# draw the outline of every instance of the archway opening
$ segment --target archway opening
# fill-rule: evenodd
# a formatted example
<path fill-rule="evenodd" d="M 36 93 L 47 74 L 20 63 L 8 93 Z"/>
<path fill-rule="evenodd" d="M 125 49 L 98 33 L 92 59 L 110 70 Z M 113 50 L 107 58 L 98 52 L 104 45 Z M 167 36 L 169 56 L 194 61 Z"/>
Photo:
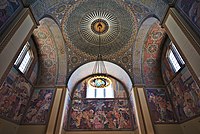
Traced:
<path fill-rule="evenodd" d="M 132 88 L 132 82 L 129 76 L 122 68 L 117 65 L 110 62 L 104 61 L 108 74 L 107 78 L 110 84 L 104 88 L 91 86 L 91 82 L 94 77 L 91 73 L 94 66 L 95 62 L 90 62 L 83 65 L 74 71 L 70 78 L 68 82 L 68 104 L 66 104 L 65 115 L 63 123 L 63 128 L 65 131 L 72 130 L 103 130 L 101 131 L 108 130 L 133 130 L 137 129 L 136 116 L 134 111 L 135 111 L 133 104 L 134 104 L 130 98 L 130 92 Z"/>
<path fill-rule="evenodd" d="M 129 101 L 127 92 L 124 86 L 119 81 L 114 78 L 109 76 L 108 79 L 110 79 L 111 83 L 110 85 L 104 88 L 95 88 L 90 85 L 90 79 L 93 77 L 89 76 L 78 83 L 74 90 L 72 94 L 72 99 L 68 117 L 68 126 L 64 126 L 66 130 L 111 130 L 109 129 L 116 130 L 132 130 L 137 127 L 136 126 L 134 119 L 134 117 L 132 117 L 131 110 L 130 102 Z"/>

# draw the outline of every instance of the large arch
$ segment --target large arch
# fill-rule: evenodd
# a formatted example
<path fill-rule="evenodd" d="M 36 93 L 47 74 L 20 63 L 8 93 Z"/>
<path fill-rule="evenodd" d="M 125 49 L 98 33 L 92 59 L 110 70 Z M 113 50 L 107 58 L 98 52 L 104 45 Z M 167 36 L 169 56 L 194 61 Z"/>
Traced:
<path fill-rule="evenodd" d="M 104 61 L 105 67 L 106 65 L 106 69 L 108 73 L 108 74 L 115 78 L 116 78 L 123 83 L 128 91 L 129 92 L 130 92 L 133 86 L 133 84 L 128 74 L 119 66 L 113 63 L 106 61 Z M 85 64 L 81 66 L 73 72 L 71 76 L 68 81 L 67 87 L 69 91 L 70 95 L 75 85 L 81 80 L 92 74 L 92 71 L 94 67 L 95 63 L 95 61 L 91 62 Z"/>
<path fill-rule="evenodd" d="M 87 79 L 87 78 L 92 76 L 92 72 L 95 65 L 96 61 L 92 61 L 81 66 L 74 71 L 70 77 L 67 84 L 67 88 L 65 98 L 65 103 L 63 108 L 64 110 L 62 114 L 63 116 L 61 128 L 63 133 L 71 133 L 68 131 L 66 131 L 67 126 L 68 126 L 70 114 L 70 107 L 72 107 L 71 103 L 75 101 L 72 100 L 74 99 L 73 96 L 74 90 L 76 90 L 78 85 L 78 83 L 80 87 L 80 82 L 82 82 Z M 138 126 L 139 128 L 139 123 L 138 112 L 135 103 L 135 94 L 133 91 L 133 83 L 128 73 L 123 69 L 119 66 L 113 63 L 107 61 L 103 61 L 105 65 L 107 72 L 108 75 L 115 79 L 122 84 L 123 84 L 124 88 L 127 92 L 127 99 L 129 104 L 131 104 L 127 106 L 132 110 L 131 113 L 132 123 L 135 124 L 134 130 L 130 130 L 126 132 L 131 132 L 136 133 L 139 131 Z M 123 133 L 126 131 L 122 131 L 119 133 Z M 113 98 L 109 98 L 110 101 Z M 109 133 L 113 133 L 112 131 Z"/>
<path fill-rule="evenodd" d="M 62 34 L 59 27 L 56 22 L 53 19 L 46 17 L 39 21 L 40 25 L 33 33 L 35 41 L 36 42 L 39 53 L 39 64 L 40 64 L 38 81 L 37 83 L 38 85 L 47 86 L 61 85 L 64 86 L 66 81 L 67 60 L 66 55 L 65 46 Z"/>
<path fill-rule="evenodd" d="M 150 17 L 148 18 L 144 21 L 140 27 L 139 32 L 138 30 L 137 36 L 135 41 L 135 45 L 133 45 L 133 74 L 134 83 L 137 84 L 143 84 L 144 82 L 143 83 L 142 72 L 142 65 L 141 67 L 142 60 L 142 56 L 143 52 L 142 50 L 144 45 L 145 39 L 147 36 L 148 31 L 153 24 L 154 23 L 159 20 L 157 20 L 157 19 L 153 17 Z"/>
<path fill-rule="evenodd" d="M 162 49 L 163 43 L 164 38 L 165 40 L 165 34 L 166 36 L 164 29 L 163 30 L 159 24 L 159 21 L 154 17 L 149 17 L 141 25 L 136 38 L 135 44 L 133 47 L 133 73 L 134 83 L 137 84 L 156 85 L 164 84 L 163 83 L 160 69 L 161 64 L 160 63 L 161 57 L 160 57 Z"/>

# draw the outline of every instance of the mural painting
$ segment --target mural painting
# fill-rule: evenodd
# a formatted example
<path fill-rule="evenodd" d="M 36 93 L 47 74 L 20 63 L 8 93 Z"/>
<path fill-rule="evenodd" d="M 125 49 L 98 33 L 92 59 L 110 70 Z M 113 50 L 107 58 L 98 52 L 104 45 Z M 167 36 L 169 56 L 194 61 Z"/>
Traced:
<path fill-rule="evenodd" d="M 22 124 L 46 124 L 48 121 L 49 115 L 51 108 L 51 104 L 53 100 L 54 94 L 55 89 L 34 89 L 34 91 L 31 100 L 30 100 L 28 108 L 22 121 Z"/>
<path fill-rule="evenodd" d="M 0 88 L 0 117 L 18 123 L 21 121 L 22 116 L 25 111 L 27 105 L 32 92 L 31 90 L 32 86 L 30 84 L 25 78 L 21 76 L 15 68 L 12 68 L 8 75 L 6 79 L 3 83 Z"/>
<path fill-rule="evenodd" d="M 173 104 L 175 108 L 175 111 L 177 115 L 180 122 L 185 121 L 191 118 L 200 114 L 200 89 L 199 87 L 193 78 L 187 67 L 185 67 L 170 83 L 168 87 L 169 91 Z"/>
<path fill-rule="evenodd" d="M 163 74 L 162 72 L 164 83 L 166 84 L 173 78 L 175 74 L 171 68 L 169 63 L 165 56 L 162 56 L 165 58 L 162 58 L 162 62 L 163 62 L 161 66 L 162 66 L 162 70 Z"/>
<path fill-rule="evenodd" d="M 175 112 L 174 114 L 173 109 L 168 96 L 167 97 L 166 89 L 162 88 L 146 88 L 147 99 L 149 108 L 151 112 L 151 116 L 154 123 L 173 123 L 177 122 L 175 115 Z"/>
<path fill-rule="evenodd" d="M 80 100 L 73 100 L 72 105 L 69 127 L 69 129 L 78 130 L 86 129 L 91 130 L 95 130 L 110 129 L 114 130 L 125 129 L 129 130 L 133 129 L 134 124 L 132 124 L 129 108 L 128 100 L 123 99 L 113 100 L 104 100 L 100 99 L 92 100 L 87 100 L 84 99 Z"/>
<path fill-rule="evenodd" d="M 20 0 L 1 0 L 0 3 L 0 31 L 1 33 L 2 29 L 4 26 L 6 24 L 14 18 L 14 14 L 15 16 L 16 14 L 22 6 L 22 4 Z"/>
<path fill-rule="evenodd" d="M 38 70 L 38 62 L 36 62 L 32 71 L 31 69 L 31 73 L 32 72 L 29 78 L 29 81 L 34 85 L 36 83 Z"/>
<path fill-rule="evenodd" d="M 191 24 L 194 29 L 198 29 L 198 32 L 200 32 L 200 1 L 198 0 L 177 0 L 176 5 L 177 8 L 184 17 L 191 22 Z"/>

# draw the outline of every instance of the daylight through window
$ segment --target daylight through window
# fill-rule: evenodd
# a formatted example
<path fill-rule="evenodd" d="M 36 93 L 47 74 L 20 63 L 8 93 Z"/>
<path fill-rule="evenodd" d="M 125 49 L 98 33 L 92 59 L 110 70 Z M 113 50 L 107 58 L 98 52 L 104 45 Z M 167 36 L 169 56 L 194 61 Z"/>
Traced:
<path fill-rule="evenodd" d="M 33 56 L 32 52 L 30 48 L 30 44 L 27 42 L 20 53 L 16 60 L 14 64 L 22 73 L 25 73 L 28 69 L 32 61 L 33 57 Z"/>

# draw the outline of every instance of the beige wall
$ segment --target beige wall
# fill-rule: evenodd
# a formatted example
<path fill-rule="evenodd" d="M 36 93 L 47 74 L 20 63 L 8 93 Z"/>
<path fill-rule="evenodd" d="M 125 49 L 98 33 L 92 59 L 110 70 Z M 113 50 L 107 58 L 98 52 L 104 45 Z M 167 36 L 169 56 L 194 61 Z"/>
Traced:
<path fill-rule="evenodd" d="M 182 125 L 180 125 L 182 129 L 184 134 L 200 134 L 200 117 L 194 119 L 181 124 Z"/>
<path fill-rule="evenodd" d="M 156 134 L 170 134 L 168 133 L 173 134 L 200 134 L 200 117 L 196 118 L 192 120 L 190 120 L 181 124 L 159 124 L 155 125 L 155 130 Z"/>
<path fill-rule="evenodd" d="M 182 130 L 179 124 L 158 124 L 154 126 L 155 130 L 155 133 L 158 134 L 183 134 Z"/>
<path fill-rule="evenodd" d="M 45 134 L 46 128 L 46 126 L 44 125 L 20 125 L 16 134 Z M 7 134 L 6 132 L 5 134 Z"/>
<path fill-rule="evenodd" d="M 19 126 L 13 123 L 0 118 L 0 134 L 16 134 L 17 131 Z"/>
<path fill-rule="evenodd" d="M 61 134 L 138 134 L 138 131 L 136 130 L 134 131 L 73 131 L 69 132 L 71 131 L 64 132 Z"/>

